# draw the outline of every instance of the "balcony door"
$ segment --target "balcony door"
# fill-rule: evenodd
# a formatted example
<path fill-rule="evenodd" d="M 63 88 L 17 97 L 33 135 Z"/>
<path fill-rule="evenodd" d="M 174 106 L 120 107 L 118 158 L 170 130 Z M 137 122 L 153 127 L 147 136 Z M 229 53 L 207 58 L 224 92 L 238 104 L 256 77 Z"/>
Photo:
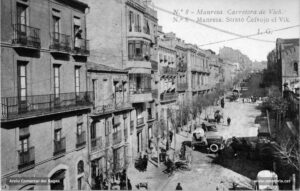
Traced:
<path fill-rule="evenodd" d="M 59 45 L 60 39 L 60 18 L 58 16 L 54 16 L 53 14 L 52 18 L 53 24 L 53 38 L 54 44 L 55 44 Z"/>
<path fill-rule="evenodd" d="M 54 75 L 54 102 L 56 107 L 59 107 L 60 105 L 60 65 L 53 65 Z"/>
<path fill-rule="evenodd" d="M 27 67 L 26 69 L 27 62 L 19 61 L 17 63 L 18 87 L 18 107 L 19 113 L 21 113 L 26 112 L 28 108 L 27 107 Z"/>
<path fill-rule="evenodd" d="M 18 39 L 27 41 L 27 27 L 28 23 L 27 14 L 28 16 L 27 9 L 28 9 L 27 6 L 19 3 L 17 3 L 17 13 L 16 17 L 17 27 L 17 33 Z"/>

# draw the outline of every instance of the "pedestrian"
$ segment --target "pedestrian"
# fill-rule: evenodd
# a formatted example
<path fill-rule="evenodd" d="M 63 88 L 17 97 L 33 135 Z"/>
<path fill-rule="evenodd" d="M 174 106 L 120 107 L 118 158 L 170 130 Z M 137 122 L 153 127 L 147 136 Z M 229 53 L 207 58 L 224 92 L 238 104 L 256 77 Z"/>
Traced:
<path fill-rule="evenodd" d="M 176 190 L 183 190 L 179 182 L 176 187 Z"/>
<path fill-rule="evenodd" d="M 223 97 L 221 100 L 221 107 L 224 108 L 225 102 Z"/>
<path fill-rule="evenodd" d="M 231 118 L 229 116 L 227 119 L 227 125 L 229 126 L 231 122 Z"/>
<path fill-rule="evenodd" d="M 132 186 L 130 180 L 131 179 L 127 179 L 127 188 L 128 190 L 132 190 Z"/>

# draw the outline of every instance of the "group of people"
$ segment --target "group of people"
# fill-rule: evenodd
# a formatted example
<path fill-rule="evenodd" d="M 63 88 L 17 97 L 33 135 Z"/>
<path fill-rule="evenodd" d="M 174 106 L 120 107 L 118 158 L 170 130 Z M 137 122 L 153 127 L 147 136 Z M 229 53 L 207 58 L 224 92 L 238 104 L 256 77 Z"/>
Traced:
<path fill-rule="evenodd" d="M 243 103 L 254 103 L 258 100 L 261 100 L 261 97 L 252 96 L 248 98 L 244 98 L 242 99 Z"/>
<path fill-rule="evenodd" d="M 123 171 L 115 174 L 109 179 L 108 178 L 104 179 L 102 173 L 99 173 L 98 177 L 97 175 L 95 181 L 95 185 L 94 189 L 99 190 L 132 190 L 132 186 L 130 180 L 131 179 L 128 179 L 126 172 L 125 168 Z"/>
<path fill-rule="evenodd" d="M 139 170 L 141 172 L 145 172 L 147 169 L 148 163 L 148 159 L 147 155 L 144 155 L 143 158 L 141 154 L 140 157 L 135 163 L 135 168 Z"/>

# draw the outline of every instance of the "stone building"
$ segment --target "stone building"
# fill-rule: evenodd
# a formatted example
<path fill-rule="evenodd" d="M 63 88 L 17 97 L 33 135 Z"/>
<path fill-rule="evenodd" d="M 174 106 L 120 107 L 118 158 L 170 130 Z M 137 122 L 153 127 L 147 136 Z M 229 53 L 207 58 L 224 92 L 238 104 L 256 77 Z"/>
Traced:
<path fill-rule="evenodd" d="M 208 59 L 207 55 L 205 51 L 200 49 L 196 46 L 191 44 L 187 44 L 187 48 L 188 52 L 187 54 L 188 66 L 188 79 L 191 83 L 189 85 L 190 99 L 188 99 L 192 102 L 195 101 L 201 96 L 211 90 L 208 80 L 210 72 L 209 66 Z"/>
<path fill-rule="evenodd" d="M 300 86 L 299 77 L 300 77 L 299 72 L 299 39 L 277 39 L 276 42 L 276 64 L 279 65 L 278 69 L 280 69 L 281 85 L 282 85 L 286 84 L 290 90 L 294 92 L 295 93 L 299 94 L 299 84 Z"/>
<path fill-rule="evenodd" d="M 88 178 L 88 152 L 86 143 L 88 120 L 87 115 L 92 105 L 92 94 L 87 91 L 86 70 L 86 61 L 89 54 L 88 42 L 86 38 L 86 15 L 88 11 L 88 5 L 77 0 L 41 0 L 37 1 L 29 0 L 1 0 L 1 16 L 2 20 L 1 25 L 1 96 L 2 109 L 1 122 L 1 175 L 2 189 L 35 189 L 39 190 L 48 189 L 89 189 L 86 179 Z M 12 184 L 7 180 L 18 177 L 26 178 L 33 177 L 54 180 L 59 182 L 48 184 Z"/>
<path fill-rule="evenodd" d="M 89 38 L 94 39 L 91 45 L 91 61 L 127 71 L 129 79 L 128 81 L 130 97 L 130 101 L 134 109 L 131 113 L 134 118 L 134 122 L 135 136 L 133 136 L 133 158 L 140 156 L 147 150 L 150 136 L 151 138 L 152 127 L 155 120 L 154 115 L 156 114 L 155 103 L 152 95 L 156 95 L 152 88 L 155 83 L 152 79 L 154 77 L 157 64 L 153 56 L 155 53 L 157 29 L 157 13 L 147 5 L 147 3 L 140 0 L 128 0 L 120 1 L 114 0 L 108 1 L 86 0 L 91 6 L 87 27 L 90 29 Z M 117 11 L 121 14 L 116 14 Z"/>
<path fill-rule="evenodd" d="M 131 135 L 135 132 L 131 125 L 134 121 L 135 117 L 131 116 L 131 112 L 132 108 L 129 97 L 129 91 L 128 72 L 126 71 L 103 65 L 89 62 L 87 71 L 88 85 L 88 89 L 93 92 L 94 102 L 93 108 L 91 114 L 89 115 L 90 119 L 89 144 L 90 144 L 89 151 L 89 157 L 91 169 L 91 184 L 93 189 L 100 189 L 95 186 L 96 178 L 101 176 L 104 178 L 108 177 L 127 168 L 128 165 L 131 159 L 130 158 L 132 151 L 129 146 L 132 137 Z"/>

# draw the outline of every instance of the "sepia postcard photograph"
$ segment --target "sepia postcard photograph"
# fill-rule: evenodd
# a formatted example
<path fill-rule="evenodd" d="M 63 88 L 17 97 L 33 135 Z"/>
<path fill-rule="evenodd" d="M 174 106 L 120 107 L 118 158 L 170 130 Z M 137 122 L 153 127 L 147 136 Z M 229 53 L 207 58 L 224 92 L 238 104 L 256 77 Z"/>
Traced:
<path fill-rule="evenodd" d="M 299 123 L 300 85 L 299 47 L 300 25 L 300 0 L 0 0 L 1 72 L 1 142 L 1 190 L 133 190 L 170 191 L 180 190 L 191 191 L 267 190 L 300 190 L 300 127 Z"/>

